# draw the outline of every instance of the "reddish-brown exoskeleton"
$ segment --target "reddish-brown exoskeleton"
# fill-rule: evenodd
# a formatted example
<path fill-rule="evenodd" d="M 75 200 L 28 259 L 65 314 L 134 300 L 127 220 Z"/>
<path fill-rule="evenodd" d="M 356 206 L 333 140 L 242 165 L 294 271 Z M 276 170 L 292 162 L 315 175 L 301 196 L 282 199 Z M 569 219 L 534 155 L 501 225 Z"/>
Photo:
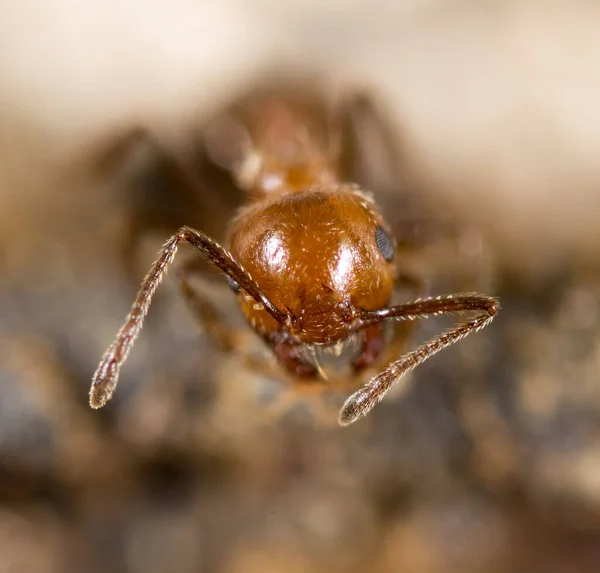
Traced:
<path fill-rule="evenodd" d="M 140 331 L 154 294 L 182 242 L 191 245 L 223 272 L 250 326 L 268 345 L 283 368 L 298 377 L 317 377 L 320 371 L 301 352 L 307 346 L 337 346 L 351 337 L 359 339 L 359 349 L 350 366 L 356 374 L 379 362 L 384 350 L 383 322 L 394 320 L 413 320 L 441 314 L 468 313 L 457 325 L 390 362 L 382 365 L 380 372 L 347 399 L 340 412 L 339 423 L 345 426 L 368 413 L 400 378 L 439 351 L 489 324 L 500 308 L 498 299 L 481 294 L 457 294 L 420 298 L 410 303 L 390 305 L 396 285 L 407 278 L 396 257 L 397 241 L 369 192 L 343 180 L 344 170 L 343 135 L 334 120 L 327 130 L 317 124 L 320 120 L 304 106 L 301 98 L 264 94 L 250 101 L 241 113 L 226 116 L 207 133 L 207 147 L 215 162 L 227 168 L 249 200 L 230 224 L 226 249 L 202 232 L 184 225 L 167 241 L 143 281 L 131 311 L 94 375 L 89 400 L 93 408 L 101 407 L 113 396 L 120 370 Z M 202 307 L 184 272 L 179 274 L 184 294 L 196 309 Z M 358 97 L 351 104 L 366 109 L 369 100 Z M 408 277 L 419 291 L 423 281 Z"/>

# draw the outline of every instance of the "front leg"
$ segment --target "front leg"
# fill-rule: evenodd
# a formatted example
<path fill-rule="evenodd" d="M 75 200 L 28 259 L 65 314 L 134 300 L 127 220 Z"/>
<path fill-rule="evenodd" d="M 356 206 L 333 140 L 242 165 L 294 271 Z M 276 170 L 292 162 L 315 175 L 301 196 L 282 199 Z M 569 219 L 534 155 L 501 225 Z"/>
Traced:
<path fill-rule="evenodd" d="M 206 262 L 202 259 L 192 258 L 187 260 L 177 272 L 181 292 L 192 314 L 200 326 L 222 352 L 230 352 L 236 349 L 240 344 L 240 335 L 239 330 L 228 324 L 220 308 L 199 288 L 192 283 L 190 279 L 194 276 L 201 279 L 205 282 L 211 279 L 214 268 L 200 263 Z M 230 287 L 235 291 L 234 285 L 230 283 Z"/>

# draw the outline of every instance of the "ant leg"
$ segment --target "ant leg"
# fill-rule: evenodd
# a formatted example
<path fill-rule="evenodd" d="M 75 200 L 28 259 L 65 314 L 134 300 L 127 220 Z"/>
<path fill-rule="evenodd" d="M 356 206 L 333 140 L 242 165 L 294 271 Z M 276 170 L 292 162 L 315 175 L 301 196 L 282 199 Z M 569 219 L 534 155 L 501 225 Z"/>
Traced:
<path fill-rule="evenodd" d="M 221 350 L 230 351 L 239 346 L 237 342 L 240 336 L 236 336 L 236 331 L 227 325 L 223 318 L 211 301 L 190 283 L 189 277 L 194 274 L 212 278 L 208 273 L 213 269 L 200 266 L 205 261 L 194 258 L 187 261 L 177 273 L 179 278 L 181 291 L 192 312 L 203 329 L 213 337 Z M 300 353 L 298 345 L 278 338 L 276 334 L 273 336 L 264 338 L 265 343 L 271 350 L 279 363 L 287 372 L 299 377 L 313 377 L 317 375 L 317 371 L 315 367 L 304 362 Z M 238 290 L 235 285 L 231 285 L 234 291 Z"/>
<path fill-rule="evenodd" d="M 410 320 L 443 314 L 470 312 L 476 312 L 474 317 L 462 321 L 456 326 L 429 340 L 391 364 L 348 398 L 340 411 L 339 418 L 340 425 L 347 426 L 368 413 L 404 375 L 438 352 L 468 335 L 481 329 L 488 325 L 500 309 L 499 301 L 495 298 L 479 294 L 460 294 L 443 297 L 430 298 L 379 310 L 362 312 L 357 328 L 391 318 L 405 320 Z"/>
<path fill-rule="evenodd" d="M 125 273 L 129 279 L 135 279 L 139 271 L 140 257 L 139 246 L 146 235 L 158 230 L 171 234 L 179 225 L 186 212 L 190 210 L 191 198 L 197 190 L 195 183 L 188 175 L 185 168 L 167 148 L 163 147 L 157 135 L 142 126 L 134 126 L 102 150 L 96 167 L 101 176 L 108 177 L 117 189 L 125 217 L 120 257 Z"/>
<path fill-rule="evenodd" d="M 180 289 L 190 310 L 203 330 L 212 338 L 221 351 L 230 352 L 238 346 L 237 330 L 230 326 L 207 295 L 203 293 L 191 283 L 190 277 L 194 275 L 206 277 L 205 269 L 198 266 L 198 259 L 190 259 L 177 271 Z"/>
<path fill-rule="evenodd" d="M 177 272 L 181 291 L 190 309 L 200 325 L 215 341 L 217 345 L 221 350 L 226 352 L 243 347 L 243 341 L 236 329 L 228 325 L 221 314 L 211 300 L 192 284 L 189 279 L 193 274 L 207 278 L 214 278 L 209 274 L 213 269 L 202 266 L 205 261 L 194 258 L 188 260 Z M 315 367 L 302 361 L 298 345 L 267 336 L 263 340 L 273 353 L 279 365 L 283 366 L 288 373 L 300 377 L 313 377 L 317 375 Z M 264 364 L 248 355 L 245 362 L 253 370 L 259 373 L 272 376 L 276 370 L 263 368 Z M 231 285 L 235 293 L 238 289 Z"/>
<path fill-rule="evenodd" d="M 401 141 L 397 136 L 399 130 L 394 128 L 393 118 L 383 105 L 365 92 L 355 92 L 340 102 L 338 114 L 336 119 L 341 135 L 338 144 L 339 161 L 342 171 L 348 180 L 354 181 L 364 187 L 378 192 L 394 189 L 396 195 L 400 195 L 397 187 L 405 182 L 405 170 L 399 164 L 406 154 Z"/>
<path fill-rule="evenodd" d="M 105 354 L 93 377 L 90 393 L 90 405 L 94 408 L 102 407 L 112 396 L 117 384 L 120 369 L 140 332 L 154 294 L 175 255 L 180 243 L 187 243 L 200 251 L 218 267 L 222 270 L 232 283 L 243 290 L 260 304 L 281 324 L 286 324 L 286 315 L 276 308 L 244 269 L 237 262 L 230 253 L 212 239 L 200 231 L 184 226 L 167 241 L 143 281 L 126 321 Z"/>
<path fill-rule="evenodd" d="M 120 196 L 127 216 L 122 243 L 121 256 L 127 274 L 133 278 L 139 263 L 139 246 L 145 236 L 159 232 L 170 235 L 181 225 L 181 221 L 193 214 L 206 212 L 216 214 L 205 221 L 195 217 L 194 222 L 203 228 L 208 228 L 218 236 L 222 229 L 222 225 L 213 224 L 213 220 L 221 222 L 224 208 L 218 194 L 203 192 L 206 182 L 196 162 L 203 160 L 195 155 L 187 138 L 179 143 L 163 141 L 159 135 L 139 125 L 122 135 L 103 150 L 97 162 L 97 169 L 103 177 L 109 176 L 118 187 Z"/>

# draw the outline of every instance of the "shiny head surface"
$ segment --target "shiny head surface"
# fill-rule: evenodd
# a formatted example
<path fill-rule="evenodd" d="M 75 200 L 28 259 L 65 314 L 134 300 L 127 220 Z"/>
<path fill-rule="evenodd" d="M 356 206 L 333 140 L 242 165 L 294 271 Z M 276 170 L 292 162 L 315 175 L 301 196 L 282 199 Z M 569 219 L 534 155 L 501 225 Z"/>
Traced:
<path fill-rule="evenodd" d="M 394 286 L 395 266 L 393 261 L 394 241 L 382 217 L 371 198 L 350 185 L 318 187 L 300 192 L 266 198 L 244 209 L 232 223 L 229 235 L 230 252 L 277 308 L 288 315 L 287 329 L 297 341 L 309 344 L 328 344 L 348 337 L 348 327 L 358 310 L 373 310 L 384 307 L 388 302 Z M 264 335 L 281 328 L 271 315 L 242 293 L 238 293 L 242 310 L 254 328 Z"/>

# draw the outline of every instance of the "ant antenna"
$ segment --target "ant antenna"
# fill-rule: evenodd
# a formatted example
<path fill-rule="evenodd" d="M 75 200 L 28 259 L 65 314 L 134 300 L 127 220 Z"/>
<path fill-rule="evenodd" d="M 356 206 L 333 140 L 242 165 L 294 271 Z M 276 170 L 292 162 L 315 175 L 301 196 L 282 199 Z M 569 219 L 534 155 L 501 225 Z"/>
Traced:
<path fill-rule="evenodd" d="M 155 291 L 165 276 L 168 267 L 174 258 L 180 243 L 187 243 L 199 250 L 213 263 L 221 269 L 229 279 L 255 299 L 260 304 L 282 325 L 286 324 L 286 315 L 276 308 L 244 269 L 227 250 L 205 234 L 189 227 L 184 226 L 166 242 L 142 283 L 130 312 L 115 339 L 104 355 L 93 377 L 90 393 L 90 407 L 99 409 L 111 398 L 117 385 L 120 370 L 141 330 Z"/>
<path fill-rule="evenodd" d="M 473 318 L 461 322 L 456 326 L 429 340 L 391 364 L 346 400 L 339 414 L 339 425 L 347 426 L 368 413 L 402 377 L 435 354 L 470 334 L 483 328 L 491 322 L 500 309 L 500 303 L 496 298 L 474 293 L 423 299 L 405 304 L 372 311 L 362 311 L 356 328 L 388 319 L 413 320 L 442 314 L 459 313 L 475 310 L 476 314 Z"/>

